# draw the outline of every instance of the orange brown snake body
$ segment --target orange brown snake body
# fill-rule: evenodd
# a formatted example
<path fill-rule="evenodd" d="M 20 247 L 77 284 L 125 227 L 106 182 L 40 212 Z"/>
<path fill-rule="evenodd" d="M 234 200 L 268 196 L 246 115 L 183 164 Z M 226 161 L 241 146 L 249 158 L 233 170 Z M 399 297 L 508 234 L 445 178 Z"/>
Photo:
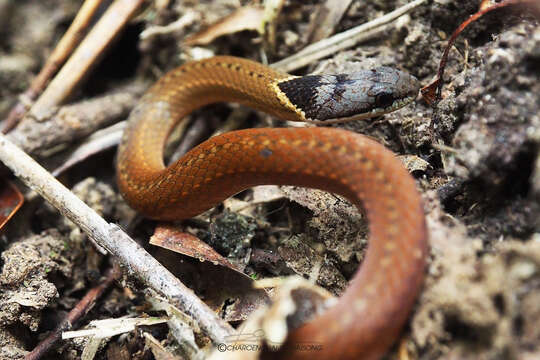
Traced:
<path fill-rule="evenodd" d="M 397 337 L 409 314 L 422 283 L 427 249 L 427 236 L 421 200 L 413 179 L 390 151 L 367 137 L 343 130 L 329 128 L 251 129 L 232 132 L 211 138 L 168 167 L 163 163 L 163 148 L 171 129 L 190 112 L 206 104 L 223 101 L 238 102 L 286 120 L 305 120 L 305 113 L 279 87 L 295 77 L 275 71 L 258 63 L 231 57 L 216 57 L 198 62 L 189 63 L 170 72 L 159 80 L 145 95 L 130 115 L 129 124 L 119 148 L 117 171 L 119 189 L 128 203 L 147 217 L 165 220 L 183 219 L 199 214 L 228 197 L 249 187 L 262 184 L 293 185 L 322 189 L 345 196 L 357 206 L 365 210 L 369 223 L 370 238 L 365 260 L 338 303 L 310 322 L 291 332 L 279 354 L 286 358 L 300 358 L 315 355 L 320 358 L 375 359 L 384 354 Z M 294 345 L 301 341 L 322 344 L 322 350 L 315 353 L 294 350 Z M 419 90 L 415 83 L 408 89 L 412 95 Z M 317 83 L 321 78 L 310 78 Z"/>

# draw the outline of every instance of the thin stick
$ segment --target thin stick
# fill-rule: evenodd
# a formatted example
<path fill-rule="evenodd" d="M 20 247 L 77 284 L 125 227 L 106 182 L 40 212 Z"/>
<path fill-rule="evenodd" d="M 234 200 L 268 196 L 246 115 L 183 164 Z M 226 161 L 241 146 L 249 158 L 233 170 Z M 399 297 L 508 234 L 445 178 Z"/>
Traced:
<path fill-rule="evenodd" d="M 72 329 L 73 325 L 88 313 L 88 312 L 99 298 L 113 283 L 117 279 L 121 276 L 121 272 L 117 269 L 110 268 L 106 273 L 106 279 L 97 286 L 91 289 L 68 314 L 65 318 L 54 330 L 49 336 L 43 340 L 29 353 L 25 356 L 24 360 L 35 360 L 39 359 L 48 352 L 59 339 L 61 339 L 62 332 Z"/>
<path fill-rule="evenodd" d="M 76 224 L 92 239 L 99 245 L 109 251 L 130 274 L 139 278 L 143 283 L 169 299 L 172 304 L 183 311 L 197 321 L 202 330 L 216 343 L 224 342 L 225 337 L 234 333 L 233 328 L 220 318 L 187 287 L 138 244 L 116 225 L 108 223 L 56 179 L 22 150 L 8 140 L 5 135 L 0 134 L 0 160 L 8 167 L 28 186 L 42 196 L 54 206 L 65 216 Z"/>
<path fill-rule="evenodd" d="M 144 2 L 144 0 L 116 0 L 107 10 L 59 72 L 31 109 L 30 112 L 35 118 L 39 119 L 46 118 L 47 116 L 54 107 L 64 102 L 74 89 L 89 72 L 101 57 L 106 49 L 118 35 L 138 9 Z"/>
<path fill-rule="evenodd" d="M 25 104 L 36 99 L 42 93 L 50 79 L 55 75 L 58 70 L 64 63 L 71 54 L 74 48 L 78 45 L 97 9 L 104 0 L 86 0 L 81 7 L 72 23 L 49 57 L 39 73 L 32 82 L 28 89 L 21 95 L 22 99 L 17 102 L 2 125 L 2 132 L 6 133 L 15 127 L 24 114 L 26 110 Z"/>
<path fill-rule="evenodd" d="M 103 0 L 86 0 L 80 9 L 72 23 L 57 45 L 40 72 L 32 82 L 30 88 L 38 94 L 47 84 L 50 78 L 56 74 L 59 68 L 63 65 L 74 49 L 80 42 L 96 11 Z"/>
<path fill-rule="evenodd" d="M 282 71 L 289 72 L 305 66 L 314 61 L 331 55 L 341 50 L 351 47 L 381 31 L 389 28 L 389 24 L 381 29 L 380 27 L 393 21 L 404 14 L 425 3 L 428 0 L 415 0 L 389 13 L 374 20 L 315 43 L 306 47 L 299 52 L 291 56 L 273 64 L 271 66 Z"/>
<path fill-rule="evenodd" d="M 529 3 L 533 5 L 539 0 L 507 0 L 502 2 L 491 5 L 486 5 L 483 3 L 480 10 L 472 15 L 458 26 L 449 39 L 445 48 L 439 64 L 439 68 L 436 77 L 432 82 L 421 89 L 421 94 L 428 104 L 434 105 L 441 100 L 444 73 L 450 50 L 458 37 L 462 32 L 466 28 L 473 22 L 488 13 L 494 10 L 511 5 L 527 4 Z"/>

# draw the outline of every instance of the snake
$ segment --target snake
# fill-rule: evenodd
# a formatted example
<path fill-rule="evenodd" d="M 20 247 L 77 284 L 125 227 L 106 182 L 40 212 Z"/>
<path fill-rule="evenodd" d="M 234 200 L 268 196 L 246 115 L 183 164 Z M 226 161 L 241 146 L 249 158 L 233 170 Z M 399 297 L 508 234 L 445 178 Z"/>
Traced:
<path fill-rule="evenodd" d="M 369 232 L 367 252 L 361 266 L 336 304 L 290 332 L 279 350 L 270 354 L 272 358 L 303 359 L 314 355 L 322 359 L 376 359 L 385 354 L 398 337 L 407 320 L 422 286 L 428 248 L 426 226 L 422 202 L 414 179 L 391 151 L 369 137 L 334 127 L 254 128 L 228 132 L 208 139 L 168 166 L 164 162 L 164 146 L 172 130 L 194 110 L 208 104 L 219 102 L 235 102 L 267 113 L 283 120 L 324 123 L 373 117 L 396 110 L 416 98 L 420 82 L 413 76 L 387 66 L 345 74 L 294 76 L 250 60 L 226 56 L 217 56 L 203 60 L 188 62 L 162 76 L 141 98 L 131 112 L 117 154 L 117 181 L 120 192 L 130 206 L 148 218 L 167 221 L 190 218 L 211 208 L 230 196 L 256 185 L 291 185 L 325 190 L 345 197 L 366 214 Z M 298 351 L 296 345 L 307 342 L 321 345 L 318 352 Z"/>

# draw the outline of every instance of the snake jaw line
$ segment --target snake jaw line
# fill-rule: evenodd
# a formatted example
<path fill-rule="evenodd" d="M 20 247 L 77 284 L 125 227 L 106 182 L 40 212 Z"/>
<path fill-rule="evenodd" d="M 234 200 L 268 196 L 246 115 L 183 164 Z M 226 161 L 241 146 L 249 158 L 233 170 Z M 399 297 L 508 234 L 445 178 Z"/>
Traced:
<path fill-rule="evenodd" d="M 352 116 L 335 118 L 331 118 L 326 120 L 306 119 L 305 122 L 320 125 L 338 124 L 352 121 L 363 120 L 384 115 L 398 110 L 414 101 L 416 98 L 416 96 L 412 97 L 408 97 L 402 100 L 397 101 L 388 108 L 376 108 L 366 113 L 358 114 Z"/>

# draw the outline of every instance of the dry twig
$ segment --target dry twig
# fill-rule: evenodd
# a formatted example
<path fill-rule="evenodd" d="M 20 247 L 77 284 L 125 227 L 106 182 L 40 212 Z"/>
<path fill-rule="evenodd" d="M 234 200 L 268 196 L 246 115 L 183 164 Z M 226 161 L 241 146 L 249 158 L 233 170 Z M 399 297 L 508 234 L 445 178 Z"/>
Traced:
<path fill-rule="evenodd" d="M 502 2 L 493 4 L 483 1 L 480 6 L 480 10 L 461 23 L 451 36 L 441 57 L 437 74 L 435 78 L 432 82 L 421 89 L 421 94 L 428 104 L 435 105 L 441 98 L 441 94 L 442 90 L 444 73 L 450 49 L 451 49 L 457 38 L 469 25 L 477 20 L 481 17 L 490 12 L 504 7 L 512 5 L 529 4 L 534 5 L 539 0 L 506 0 Z"/>
<path fill-rule="evenodd" d="M 72 23 L 50 56 L 40 72 L 32 82 L 30 86 L 21 96 L 24 100 L 18 101 L 2 124 L 2 132 L 7 133 L 14 127 L 22 117 L 26 111 L 25 104 L 36 99 L 42 93 L 49 81 L 72 53 L 73 49 L 77 46 L 90 23 L 97 9 L 104 0 L 86 0 L 80 9 Z"/>
<path fill-rule="evenodd" d="M 315 43 L 306 47 L 299 52 L 291 56 L 273 64 L 271 66 L 282 71 L 289 72 L 300 68 L 309 64 L 314 61 L 338 52 L 339 51 L 353 46 L 360 42 L 370 38 L 374 35 L 386 30 L 390 27 L 389 23 L 406 13 L 425 3 L 428 0 L 415 0 L 389 13 L 374 20 Z"/>
<path fill-rule="evenodd" d="M 75 223 L 94 241 L 100 246 L 108 250 L 130 274 L 138 278 L 145 284 L 167 298 L 171 303 L 193 318 L 210 338 L 216 343 L 222 342 L 225 337 L 234 333 L 232 327 L 220 318 L 187 287 L 145 250 L 116 225 L 108 223 L 31 158 L 19 148 L 8 140 L 5 136 L 0 134 L 0 160 L 8 167 L 28 186 L 45 198 L 65 216 Z"/>
<path fill-rule="evenodd" d="M 97 286 L 91 289 L 67 315 L 64 319 L 49 336 L 43 340 L 29 353 L 25 356 L 25 360 L 35 360 L 39 359 L 52 348 L 52 347 L 61 337 L 63 332 L 72 328 L 73 324 L 80 320 L 84 316 L 88 313 L 98 299 L 113 283 L 117 279 L 121 276 L 121 272 L 118 269 L 110 268 L 106 273 L 104 281 Z"/>
<path fill-rule="evenodd" d="M 20 125 L 8 134 L 9 138 L 29 154 L 45 157 L 64 149 L 78 140 L 92 134 L 99 129 L 112 124 L 128 116 L 131 110 L 146 88 L 138 84 L 129 84 L 128 86 L 118 87 L 113 91 L 104 95 L 59 107 L 53 116 L 46 121 L 37 121 L 30 117 L 23 120 Z"/>
<path fill-rule="evenodd" d="M 100 58 L 113 41 L 144 2 L 144 0 L 116 0 L 107 10 L 56 76 L 30 110 L 30 114 L 39 120 L 47 117 L 55 106 L 59 105 L 65 101 L 72 93 L 75 88 L 88 73 Z"/>

